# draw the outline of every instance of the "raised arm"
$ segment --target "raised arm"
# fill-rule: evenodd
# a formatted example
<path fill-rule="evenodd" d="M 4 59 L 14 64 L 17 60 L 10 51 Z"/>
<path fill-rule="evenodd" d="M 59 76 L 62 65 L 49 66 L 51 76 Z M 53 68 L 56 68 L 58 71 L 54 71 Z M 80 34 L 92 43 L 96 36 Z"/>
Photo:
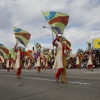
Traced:
<path fill-rule="evenodd" d="M 18 42 L 16 42 L 16 45 L 14 47 L 14 51 L 17 52 L 16 49 L 16 48 L 18 44 Z"/>
<path fill-rule="evenodd" d="M 55 36 L 57 37 L 53 40 L 52 45 L 57 47 L 58 44 L 56 42 L 58 38 L 58 35 Z"/>

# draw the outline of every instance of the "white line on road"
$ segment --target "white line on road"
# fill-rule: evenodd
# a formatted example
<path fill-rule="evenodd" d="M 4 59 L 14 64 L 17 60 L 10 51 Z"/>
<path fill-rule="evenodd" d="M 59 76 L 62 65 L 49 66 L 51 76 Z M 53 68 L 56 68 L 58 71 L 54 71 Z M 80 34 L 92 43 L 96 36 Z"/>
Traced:
<path fill-rule="evenodd" d="M 88 73 L 95 74 L 100 72 L 83 72 L 86 73 Z"/>
<path fill-rule="evenodd" d="M 56 80 L 47 79 L 37 78 L 27 77 L 23 77 L 23 78 L 35 80 L 48 81 L 54 81 Z M 74 82 L 68 81 L 68 83 L 74 84 L 85 85 L 89 85 L 89 83 L 78 82 Z M 5 76 L 15 77 L 16 76 L 10 75 L 4 75 L 0 74 L 0 75 Z"/>

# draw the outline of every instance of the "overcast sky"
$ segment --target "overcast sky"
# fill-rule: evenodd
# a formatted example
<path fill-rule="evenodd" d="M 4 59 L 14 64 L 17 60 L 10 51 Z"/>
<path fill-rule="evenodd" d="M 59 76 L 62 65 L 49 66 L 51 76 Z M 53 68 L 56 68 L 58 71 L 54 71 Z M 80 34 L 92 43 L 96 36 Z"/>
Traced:
<path fill-rule="evenodd" d="M 51 30 L 47 28 L 43 28 L 43 26 L 45 26 L 50 27 L 47 22 L 41 11 L 47 12 L 50 11 L 55 11 L 64 13 L 69 15 L 69 21 L 67 26 L 64 31 L 64 36 L 71 42 L 72 46 L 73 47 L 71 47 L 74 54 L 76 52 L 78 48 L 80 48 L 84 50 L 87 48 L 87 42 L 92 42 L 92 39 L 100 37 L 100 0 L 0 0 L 0 43 L 4 44 L 9 49 L 14 46 L 16 42 L 13 29 L 13 26 L 23 29 L 27 31 L 32 34 L 31 38 L 28 45 L 27 49 L 32 49 L 32 48 L 34 45 L 34 43 L 39 42 L 43 47 L 52 48 L 52 44 L 51 46 L 52 40 L 52 34 Z M 14 6 L 8 5 L 8 2 L 13 2 L 13 3 L 17 2 L 19 4 L 17 5 L 12 5 Z M 1 5 L 3 4 L 4 1 L 6 4 L 5 6 Z"/>

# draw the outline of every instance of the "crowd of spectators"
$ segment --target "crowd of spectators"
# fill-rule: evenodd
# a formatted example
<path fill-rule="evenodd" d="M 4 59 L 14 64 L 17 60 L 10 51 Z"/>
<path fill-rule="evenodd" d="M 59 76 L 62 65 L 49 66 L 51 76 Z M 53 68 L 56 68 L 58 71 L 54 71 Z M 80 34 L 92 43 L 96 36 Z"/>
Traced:
<path fill-rule="evenodd" d="M 92 56 L 93 68 L 100 68 L 100 49 L 92 49 L 91 52 L 92 52 Z M 88 68 L 87 64 L 89 57 L 88 55 L 89 53 L 88 49 L 87 51 L 83 51 L 82 54 L 83 54 L 83 58 L 81 58 L 81 61 L 80 68 Z M 71 57 L 68 61 L 68 65 L 67 68 L 76 68 L 76 57 L 71 58 L 73 57 Z"/>

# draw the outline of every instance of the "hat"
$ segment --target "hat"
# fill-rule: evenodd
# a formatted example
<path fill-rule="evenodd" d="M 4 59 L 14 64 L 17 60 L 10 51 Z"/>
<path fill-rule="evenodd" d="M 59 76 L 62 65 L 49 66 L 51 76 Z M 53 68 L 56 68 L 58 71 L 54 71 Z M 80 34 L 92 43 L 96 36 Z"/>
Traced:
<path fill-rule="evenodd" d="M 62 34 L 58 34 L 58 38 L 57 41 L 59 41 L 59 38 L 64 36 Z"/>

